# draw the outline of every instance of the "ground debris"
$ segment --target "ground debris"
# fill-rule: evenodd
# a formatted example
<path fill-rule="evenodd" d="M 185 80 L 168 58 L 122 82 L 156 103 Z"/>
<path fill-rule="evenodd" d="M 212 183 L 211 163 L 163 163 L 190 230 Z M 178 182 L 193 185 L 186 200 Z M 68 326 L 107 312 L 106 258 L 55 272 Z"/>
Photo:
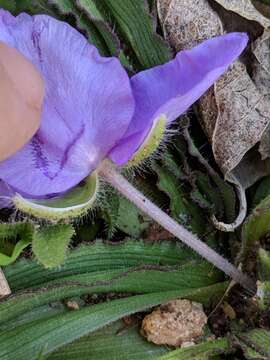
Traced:
<path fill-rule="evenodd" d="M 149 341 L 159 345 L 165 344 L 178 347 L 185 343 L 191 343 L 203 334 L 203 330 L 204 326 L 207 322 L 207 317 L 204 312 L 201 304 L 187 300 L 174 300 L 160 306 L 151 313 L 145 317 L 142 323 L 141 334 Z"/>

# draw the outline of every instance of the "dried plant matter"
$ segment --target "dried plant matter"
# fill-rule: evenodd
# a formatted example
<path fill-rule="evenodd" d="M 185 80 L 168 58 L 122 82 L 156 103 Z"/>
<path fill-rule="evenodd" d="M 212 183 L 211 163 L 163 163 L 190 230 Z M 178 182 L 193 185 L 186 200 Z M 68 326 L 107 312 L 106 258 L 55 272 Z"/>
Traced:
<path fill-rule="evenodd" d="M 212 9 L 206 0 L 196 0 L 192 1 L 186 0 L 172 0 L 167 8 L 167 12 L 163 11 L 167 15 L 164 19 L 163 25 L 165 36 L 177 51 L 191 47 L 206 39 L 219 35 L 223 32 L 221 22 L 218 15 Z M 159 7 L 163 8 L 161 4 L 164 4 L 164 0 L 159 0 Z"/>
<path fill-rule="evenodd" d="M 269 91 L 270 77 L 269 34 L 266 29 L 264 34 L 256 40 L 246 54 L 245 64 L 239 61 L 232 66 L 198 102 L 196 107 L 199 120 L 212 145 L 213 154 L 217 163 L 224 174 L 225 178 L 240 185 L 243 191 L 261 177 L 268 174 L 269 168 L 267 161 L 270 145 L 269 125 L 270 121 Z M 160 19 L 163 26 L 165 37 L 176 50 L 193 46 L 203 40 L 223 33 L 227 31 L 237 31 L 237 21 L 230 21 L 230 29 L 226 28 L 228 21 L 221 23 L 227 17 L 233 18 L 239 16 L 242 30 L 249 32 L 252 26 L 257 28 L 254 20 L 258 25 L 258 31 L 253 31 L 249 39 L 254 40 L 255 33 L 259 34 L 270 25 L 270 20 L 263 16 L 253 5 L 250 1 L 219 0 L 215 1 L 200 0 L 192 1 L 173 0 L 169 1 L 159 0 L 158 5 L 161 14 Z M 256 163 L 250 161 L 250 152 L 257 152 Z M 243 209 L 238 219 L 243 219 L 247 209 Z M 259 153 L 253 148 L 260 142 Z M 234 223 L 239 226 L 240 221 Z M 252 153 L 252 159 L 256 156 Z M 233 230 L 234 226 L 229 230 Z"/>
<path fill-rule="evenodd" d="M 247 151 L 260 141 L 261 137 L 269 122 L 270 116 L 270 108 L 250 78 L 243 64 L 238 63 L 217 82 L 215 88 L 215 98 L 218 110 L 214 131 L 212 135 L 212 145 L 215 158 L 221 169 L 226 174 L 234 169 L 241 160 Z M 212 99 L 208 99 L 210 103 Z"/>
<path fill-rule="evenodd" d="M 238 62 L 216 82 L 215 86 L 202 97 L 198 103 L 200 118 L 203 127 L 212 144 L 215 159 L 225 175 L 233 170 L 239 163 L 247 151 L 259 141 L 270 120 L 270 108 L 248 74 L 244 65 Z M 177 50 L 185 47 L 189 47 L 205 39 L 223 33 L 224 29 L 217 13 L 210 6 L 207 0 L 186 1 L 172 0 L 167 10 L 164 25 L 165 36 Z M 263 16 L 250 4 L 243 7 L 242 3 L 240 15 L 246 14 L 246 18 L 259 18 Z M 233 11 L 237 11 L 237 1 L 217 1 Z M 265 23 L 270 20 L 263 17 Z M 163 1 L 159 0 L 160 8 Z"/>
<path fill-rule="evenodd" d="M 193 341 L 202 335 L 204 326 L 207 322 L 207 318 L 204 312 L 201 304 L 187 300 L 173 300 L 157 308 L 150 314 L 145 317 L 143 321 L 141 331 L 142 335 L 146 337 L 148 341 L 154 342 L 156 344 L 165 344 L 173 346 L 179 346 L 184 343 Z"/>
<path fill-rule="evenodd" d="M 227 10 L 234 12 L 245 18 L 249 20 L 258 22 L 259 24 L 265 28 L 269 27 L 270 25 L 270 20 L 268 19 L 264 16 L 256 9 L 251 0 L 214 0 L 221 5 Z"/>

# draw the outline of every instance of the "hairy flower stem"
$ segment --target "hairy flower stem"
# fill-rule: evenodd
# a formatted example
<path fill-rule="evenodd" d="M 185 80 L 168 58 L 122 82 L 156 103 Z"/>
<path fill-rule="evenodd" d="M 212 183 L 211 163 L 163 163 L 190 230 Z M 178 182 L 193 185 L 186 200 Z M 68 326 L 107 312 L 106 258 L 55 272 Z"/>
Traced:
<path fill-rule="evenodd" d="M 247 276 L 239 270 L 224 258 L 199 239 L 198 237 L 187 230 L 181 225 L 174 220 L 148 199 L 122 176 L 117 170 L 114 165 L 105 160 L 99 170 L 100 175 L 110 184 L 134 204 L 142 211 L 162 226 L 180 240 L 229 276 L 236 282 L 241 284 L 246 289 L 251 292 L 255 291 L 256 287 L 255 283 Z"/>
<path fill-rule="evenodd" d="M 11 291 L 5 276 L 1 268 L 0 269 L 0 298 L 8 295 L 11 294 Z"/>

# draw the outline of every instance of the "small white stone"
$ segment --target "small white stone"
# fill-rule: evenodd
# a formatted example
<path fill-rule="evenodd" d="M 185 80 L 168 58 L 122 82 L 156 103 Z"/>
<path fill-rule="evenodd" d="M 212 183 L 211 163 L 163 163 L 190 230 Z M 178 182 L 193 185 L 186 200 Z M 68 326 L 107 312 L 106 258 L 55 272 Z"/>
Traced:
<path fill-rule="evenodd" d="M 185 341 L 187 342 L 183 342 L 181 345 L 181 348 L 187 348 L 195 345 L 195 342 L 191 341 Z"/>

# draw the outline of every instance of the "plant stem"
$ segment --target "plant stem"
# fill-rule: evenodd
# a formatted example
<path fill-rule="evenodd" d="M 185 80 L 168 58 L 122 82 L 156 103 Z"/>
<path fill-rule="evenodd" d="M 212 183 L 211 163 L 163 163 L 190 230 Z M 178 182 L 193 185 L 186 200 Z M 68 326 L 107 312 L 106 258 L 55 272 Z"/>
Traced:
<path fill-rule="evenodd" d="M 236 282 L 240 284 L 249 291 L 254 292 L 256 288 L 255 284 L 249 277 L 244 274 L 224 258 L 199 239 L 198 237 L 187 230 L 181 225 L 174 220 L 148 199 L 122 176 L 117 170 L 113 164 L 105 160 L 99 170 L 100 175 L 109 183 L 122 194 L 139 208 L 143 212 L 154 220 L 180 240 L 229 276 Z"/>
<path fill-rule="evenodd" d="M 8 295 L 12 293 L 11 292 L 9 285 L 3 272 L 1 268 L 0 269 L 0 298 Z"/>

